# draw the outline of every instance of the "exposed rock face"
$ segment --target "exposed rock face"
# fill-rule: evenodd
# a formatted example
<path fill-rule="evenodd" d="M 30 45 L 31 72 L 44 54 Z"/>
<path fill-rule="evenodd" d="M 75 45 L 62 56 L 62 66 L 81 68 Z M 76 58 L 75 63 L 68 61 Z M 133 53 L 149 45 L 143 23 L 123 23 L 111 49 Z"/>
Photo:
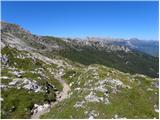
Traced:
<path fill-rule="evenodd" d="M 91 102 L 100 102 L 101 98 L 100 98 L 95 95 L 96 94 L 91 91 L 90 94 L 85 97 L 85 100 Z"/>
<path fill-rule="evenodd" d="M 158 88 L 159 88 L 159 81 L 155 81 L 154 84 L 155 87 Z"/>
<path fill-rule="evenodd" d="M 42 91 L 41 90 L 41 86 L 38 86 L 36 82 L 36 81 L 31 80 L 24 78 L 25 79 L 17 78 L 16 79 L 12 79 L 14 80 L 8 84 L 10 86 L 8 87 L 13 86 L 17 86 L 18 89 L 20 89 L 20 87 L 30 90 L 32 90 L 36 92 Z"/>
<path fill-rule="evenodd" d="M 73 106 L 76 108 L 80 108 L 84 106 L 82 105 L 86 102 L 84 101 L 80 101 L 82 102 L 75 102 L 77 103 Z"/>
<path fill-rule="evenodd" d="M 32 81 L 25 80 L 24 83 L 25 85 L 23 87 L 30 90 L 35 90 L 33 91 L 37 92 L 41 91 L 41 87 L 36 84 L 35 82 L 30 82 Z"/>
<path fill-rule="evenodd" d="M 79 48 L 76 48 L 76 50 L 81 51 L 83 51 L 83 49 L 78 49 L 81 47 L 85 47 L 89 46 L 90 47 L 94 47 L 99 50 L 104 50 L 108 52 L 117 51 L 131 52 L 131 51 L 127 46 L 121 45 L 114 45 L 109 43 L 109 44 L 102 41 L 99 41 L 99 39 L 93 39 L 92 41 L 92 37 L 91 39 L 86 39 L 88 40 L 83 39 L 85 40 L 79 39 L 81 40 L 77 39 L 73 39 L 73 40 L 71 39 L 69 40 L 70 44 L 74 45 L 72 46 L 76 46 Z"/>
<path fill-rule="evenodd" d="M 1 22 L 1 29 L 5 32 L 11 31 L 12 33 L 12 31 L 15 32 L 19 31 L 26 32 L 25 30 L 18 25 L 14 24 L 9 24 L 5 22 Z"/>
<path fill-rule="evenodd" d="M 8 61 L 8 60 L 7 56 L 3 55 L 2 54 L 1 59 L 2 63 L 6 65 Z"/>
<path fill-rule="evenodd" d="M 24 73 L 24 71 L 14 71 L 11 73 L 19 78 L 20 77 L 22 77 L 22 73 Z"/>
<path fill-rule="evenodd" d="M 7 46 L 9 46 L 15 48 L 19 50 L 25 50 L 29 51 L 33 50 L 33 48 L 27 45 L 28 44 L 17 37 L 13 35 L 10 33 L 4 33 L 3 32 L 1 41 Z"/>
<path fill-rule="evenodd" d="M 89 117 L 88 119 L 93 119 L 98 116 L 99 116 L 99 113 L 98 113 L 94 110 L 87 112 Z"/>
<path fill-rule="evenodd" d="M 94 37 L 88 37 L 83 39 L 79 38 L 71 39 L 69 38 L 67 39 L 69 42 L 73 40 L 75 42 L 80 44 L 81 45 L 86 45 L 90 46 L 94 45 L 98 45 L 102 47 L 106 47 L 107 45 L 110 46 L 110 45 L 112 46 L 107 48 L 111 48 L 113 50 L 125 50 L 127 52 L 131 50 L 129 49 L 136 50 L 149 54 L 149 55 L 158 56 L 158 54 L 159 42 L 155 40 L 140 40 L 136 38 L 132 38 L 128 40 L 126 39 L 110 38 Z M 82 41 L 84 42 L 79 42 Z M 118 47 L 115 47 L 116 46 Z"/>
<path fill-rule="evenodd" d="M 0 88 L 2 89 L 8 87 L 6 85 L 0 84 Z"/>

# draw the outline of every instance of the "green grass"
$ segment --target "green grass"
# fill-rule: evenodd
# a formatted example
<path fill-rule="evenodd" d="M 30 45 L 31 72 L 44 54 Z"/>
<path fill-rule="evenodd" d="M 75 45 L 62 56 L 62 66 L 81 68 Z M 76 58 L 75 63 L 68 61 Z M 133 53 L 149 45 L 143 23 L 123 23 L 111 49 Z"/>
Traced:
<path fill-rule="evenodd" d="M 108 117 L 112 117 L 115 114 L 117 114 L 121 116 L 121 117 L 132 118 L 138 118 L 145 119 L 154 118 L 154 117 L 158 118 L 158 114 L 154 112 L 154 105 L 152 101 L 153 98 L 150 100 L 151 95 L 147 93 L 147 92 L 137 88 L 132 88 L 134 89 L 127 90 L 123 90 L 117 94 L 110 97 L 111 104 L 106 107 L 108 110 L 106 114 Z M 158 97 L 157 95 L 156 97 Z M 158 101 L 158 98 L 157 99 Z"/>
<path fill-rule="evenodd" d="M 67 70 L 65 76 L 64 74 L 64 79 L 69 83 L 75 81 L 73 87 L 72 85 L 72 90 L 73 94 L 71 98 L 67 99 L 62 102 L 58 104 L 53 108 L 52 108 L 50 112 L 43 115 L 43 116 L 40 117 L 44 119 L 49 118 L 51 119 L 66 118 L 79 118 L 84 119 L 90 117 L 84 112 L 86 111 L 90 111 L 95 110 L 100 115 L 94 118 L 105 119 L 109 119 L 114 118 L 116 114 L 120 117 L 132 118 L 143 118 L 154 118 L 154 117 L 158 118 L 158 114 L 154 110 L 154 104 L 158 105 L 159 104 L 158 99 L 158 95 L 155 94 L 156 91 L 158 94 L 158 89 L 157 89 L 153 87 L 152 86 L 153 79 L 146 76 L 142 77 L 138 75 L 135 77 L 136 76 L 130 74 L 126 74 L 117 70 L 111 68 L 107 68 L 103 66 L 97 65 L 90 65 L 93 67 L 97 68 L 98 73 L 100 78 L 94 79 L 93 72 L 93 70 L 90 70 L 85 73 L 83 68 L 76 76 L 76 74 L 75 70 Z M 128 85 L 132 88 L 131 89 L 118 87 L 119 92 L 115 93 L 112 93 L 112 89 L 110 84 L 106 84 L 106 86 L 109 92 L 109 98 L 110 104 L 105 104 L 101 102 L 100 103 L 94 102 L 87 102 L 84 104 L 84 108 L 75 108 L 73 107 L 77 101 L 81 101 L 85 99 L 83 98 L 90 93 L 89 92 L 83 90 L 78 92 L 73 90 L 77 87 L 85 88 L 83 84 L 89 80 L 93 80 L 91 84 L 91 87 L 94 87 L 94 85 L 98 80 L 102 80 L 108 77 L 112 79 L 116 79 L 121 80 L 124 84 Z M 105 97 L 104 93 L 94 91 L 98 97 Z M 76 81 L 79 76 L 81 76 L 80 79 L 81 83 L 82 84 L 78 85 L 78 81 Z M 145 89 L 150 88 L 154 90 L 152 91 L 148 91 Z M 76 77 L 70 78 L 69 76 L 73 75 L 74 73 Z M 131 82 L 130 79 L 134 79 Z M 87 86 L 86 86 L 87 88 L 91 88 Z M 107 75 L 109 72 L 109 76 Z"/>
<path fill-rule="evenodd" d="M 6 47 L 2 49 L 2 54 L 8 55 L 7 56 L 9 60 L 8 65 L 11 67 L 16 67 L 17 69 L 26 71 L 28 71 L 21 76 L 24 77 L 34 79 L 38 81 L 38 77 L 41 77 L 42 79 L 43 80 L 39 80 L 40 84 L 44 85 L 46 81 L 56 86 L 57 88 L 57 90 L 62 90 L 62 87 L 60 83 L 56 80 L 54 78 L 47 69 L 48 68 L 50 67 L 52 69 L 56 68 L 58 66 L 54 64 L 49 65 L 37 59 L 33 60 L 32 58 L 24 58 L 26 59 L 16 58 L 16 56 L 18 56 L 20 54 L 24 55 L 28 53 L 24 51 L 20 51 L 14 48 Z M 44 75 L 48 77 L 50 79 L 47 79 L 38 74 L 32 73 L 29 71 L 35 71 L 33 70 L 37 69 L 39 68 L 43 68 L 45 72 Z M 2 70 L 2 75 L 4 75 L 11 76 L 8 72 L 7 70 Z"/>
<path fill-rule="evenodd" d="M 74 97 L 69 99 L 68 99 L 64 101 L 63 101 L 55 106 L 55 108 L 54 108 L 47 114 L 42 115 L 41 118 L 44 119 L 49 119 L 53 118 L 58 119 L 65 119 L 76 118 L 78 119 L 83 118 L 85 117 L 84 113 L 84 109 L 77 109 L 73 107 L 76 101 L 77 99 L 78 101 L 78 99 Z"/>
<path fill-rule="evenodd" d="M 13 77 L 14 77 L 16 76 L 8 72 L 10 71 L 6 68 L 5 68 L 1 70 L 1 76 L 4 76 L 9 78 L 7 79 L 1 79 L 1 83 L 6 85 L 10 82 L 11 82 Z"/>
<path fill-rule="evenodd" d="M 40 76 L 42 75 L 30 72 L 24 72 L 26 73 L 22 74 L 22 77 L 34 79 L 38 79 L 38 77 L 42 77 Z"/>
<path fill-rule="evenodd" d="M 44 67 L 42 66 L 43 64 L 43 62 L 37 59 L 35 61 L 31 58 L 27 58 L 23 59 L 15 57 L 18 56 L 20 54 L 24 55 L 28 53 L 24 51 L 20 51 L 14 48 L 6 47 L 4 48 L 3 48 L 1 52 L 7 56 L 9 60 L 8 61 L 8 65 L 12 67 L 14 66 L 15 67 L 22 70 L 33 70 L 40 67 Z"/>
<path fill-rule="evenodd" d="M 1 79 L 1 83 L 5 85 L 9 85 L 7 84 L 13 80 L 10 78 L 6 79 Z"/>
<path fill-rule="evenodd" d="M 81 74 L 77 71 L 73 70 L 67 70 L 66 69 L 65 74 L 63 77 L 69 85 L 71 82 L 75 82 L 73 81 L 78 79 L 76 78 Z M 72 76 L 72 78 L 69 77 Z M 72 75 L 75 74 L 74 76 Z"/>
<path fill-rule="evenodd" d="M 55 96 L 56 98 L 54 91 L 55 90 L 49 89 L 49 93 L 42 92 L 36 93 L 35 93 L 32 91 L 24 89 L 9 88 L 6 90 L 2 90 L 2 98 L 5 100 L 2 103 L 2 119 L 6 118 L 9 119 L 24 119 L 28 118 L 28 120 L 31 116 L 31 109 L 32 109 L 34 104 L 43 104 L 48 101 L 55 101 Z"/>
<path fill-rule="evenodd" d="M 28 58 L 22 59 L 16 57 L 20 54 L 23 55 L 28 54 L 28 53 L 24 51 L 20 51 L 14 48 L 6 47 L 2 49 L 2 54 L 7 56 L 9 60 L 7 64 L 9 65 L 5 65 L 2 70 L 1 73 L 2 76 L 6 76 L 10 78 L 8 79 L 1 79 L 2 83 L 8 85 L 8 83 L 12 81 L 16 76 L 12 74 L 13 70 L 9 70 L 8 67 L 15 67 L 18 71 L 22 70 L 26 72 L 22 73 L 22 74 L 21 78 L 25 78 L 37 81 L 38 85 L 42 86 L 42 90 L 45 92 L 41 92 L 35 93 L 34 91 L 23 89 L 18 89 L 13 87 L 2 90 L 2 97 L 4 100 L 2 104 L 1 118 L 16 119 L 20 118 L 23 119 L 30 118 L 31 116 L 31 108 L 32 110 L 34 104 L 43 104 L 46 102 L 56 101 L 56 96 L 55 92 L 58 90 L 60 91 L 62 90 L 62 86 L 54 77 L 48 70 L 48 68 L 53 69 L 55 69 L 57 66 L 53 64 L 49 65 L 37 59 L 33 60 L 32 58 Z M 45 91 L 45 87 L 48 87 L 49 84 L 56 86 L 54 88 L 50 87 L 49 86 L 47 94 Z M 43 75 L 38 73 L 37 71 L 40 68 L 44 70 L 43 72 L 44 76 Z M 37 73 L 31 73 L 33 72 L 37 72 Z M 40 77 L 41 79 L 37 78 Z"/>
<path fill-rule="evenodd" d="M 58 54 L 71 60 L 86 65 L 97 64 L 106 65 L 104 66 L 115 68 L 121 71 L 128 73 L 132 73 L 132 74 L 136 73 L 143 74 L 153 77 L 158 77 L 157 72 L 158 74 L 158 59 L 157 57 L 153 57 L 142 53 L 134 52 L 130 53 L 126 53 L 121 51 L 117 52 L 110 52 L 95 50 L 94 48 L 90 47 L 84 47 L 80 48 L 84 50 L 80 51 L 77 51 L 74 49 L 67 46 L 67 49 L 59 51 Z M 126 61 L 129 61 L 129 64 L 126 64 Z M 119 56 L 123 56 L 124 57 L 119 57 Z"/>
<path fill-rule="evenodd" d="M 30 118 L 31 112 L 30 112 L 34 104 L 35 103 L 39 104 L 43 104 L 45 99 L 44 94 L 45 93 L 36 93 L 23 89 L 19 89 L 19 90 L 15 88 L 9 88 L 11 89 L 3 90 L 2 91 L 2 97 L 4 100 L 2 103 L 2 119 L 5 118 L 5 119 L 8 118 L 8 119 L 10 118 L 14 119 L 21 118 L 21 119 L 26 118 Z"/>

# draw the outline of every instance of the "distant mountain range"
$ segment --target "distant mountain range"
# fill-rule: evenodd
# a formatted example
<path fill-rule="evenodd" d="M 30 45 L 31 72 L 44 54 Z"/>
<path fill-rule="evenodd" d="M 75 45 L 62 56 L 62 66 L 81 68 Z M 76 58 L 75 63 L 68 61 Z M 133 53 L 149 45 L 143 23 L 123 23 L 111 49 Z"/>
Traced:
<path fill-rule="evenodd" d="M 99 41 L 103 44 L 110 45 L 121 46 L 125 46 L 133 50 L 141 51 L 141 52 L 157 57 L 159 56 L 159 41 L 153 40 L 140 40 L 136 38 L 132 38 L 128 40 L 124 39 L 105 38 L 93 37 L 88 37 L 84 39 L 79 38 L 75 38 L 75 40 L 78 39 L 76 40 L 87 41 Z M 69 37 L 68 39 L 70 39 Z"/>

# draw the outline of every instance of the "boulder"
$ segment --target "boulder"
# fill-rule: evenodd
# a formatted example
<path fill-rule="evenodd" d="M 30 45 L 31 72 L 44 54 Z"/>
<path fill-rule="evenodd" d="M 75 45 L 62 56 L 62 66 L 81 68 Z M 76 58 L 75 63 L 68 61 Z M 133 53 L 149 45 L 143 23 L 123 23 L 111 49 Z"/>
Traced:
<path fill-rule="evenodd" d="M 7 56 L 6 55 L 2 55 L 1 58 L 2 63 L 5 65 L 7 64 L 9 60 Z"/>

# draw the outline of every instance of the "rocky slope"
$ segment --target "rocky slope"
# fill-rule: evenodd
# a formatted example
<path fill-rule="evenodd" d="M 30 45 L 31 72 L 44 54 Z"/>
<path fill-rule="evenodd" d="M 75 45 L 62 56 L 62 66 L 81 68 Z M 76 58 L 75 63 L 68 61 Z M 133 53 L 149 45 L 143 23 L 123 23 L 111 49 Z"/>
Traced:
<path fill-rule="evenodd" d="M 17 25 L 1 22 L 2 27 L 1 30 L 1 90 L 2 93 L 1 98 L 1 118 L 158 118 L 158 108 L 159 104 L 158 97 L 159 93 L 158 78 L 154 78 L 158 76 L 158 58 L 136 51 L 127 46 L 121 45 L 108 44 L 91 39 L 82 41 L 77 39 L 69 39 L 44 36 L 38 36 L 34 35 Z"/>
<path fill-rule="evenodd" d="M 127 40 L 128 39 L 124 39 L 110 38 L 106 38 L 92 37 L 88 37 L 83 39 L 77 38 L 77 39 L 82 41 L 82 40 L 87 42 L 88 41 L 97 41 L 102 43 L 103 44 L 119 46 L 119 45 L 127 47 L 133 50 L 140 51 L 147 54 L 157 57 L 158 57 L 159 53 L 159 41 L 157 40 L 140 40 L 136 38 L 132 38 Z"/>

